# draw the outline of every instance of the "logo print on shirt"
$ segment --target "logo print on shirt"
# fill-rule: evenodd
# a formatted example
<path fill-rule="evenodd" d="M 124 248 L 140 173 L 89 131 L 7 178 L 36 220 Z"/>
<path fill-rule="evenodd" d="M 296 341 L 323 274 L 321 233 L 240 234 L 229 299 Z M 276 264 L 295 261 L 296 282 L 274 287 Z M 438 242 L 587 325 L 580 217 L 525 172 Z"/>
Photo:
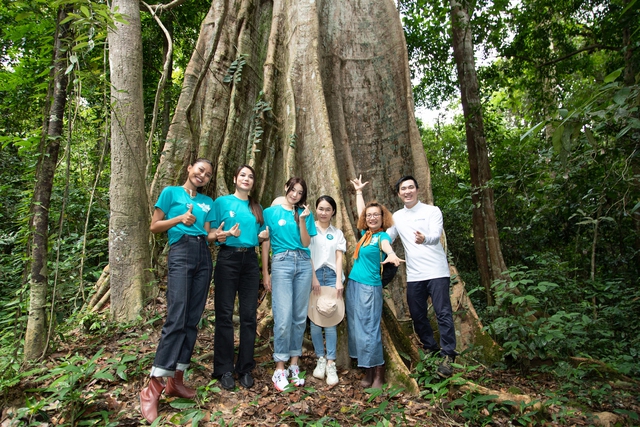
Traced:
<path fill-rule="evenodd" d="M 278 225 L 281 226 L 282 226 L 286 225 L 286 221 L 285 219 L 281 219 L 278 221 Z"/>
<path fill-rule="evenodd" d="M 331 234 L 327 234 L 326 238 L 329 240 L 333 240 L 334 238 L 335 237 Z"/>
<path fill-rule="evenodd" d="M 371 240 L 371 245 L 375 245 L 378 244 L 379 237 L 377 236 L 373 236 Z"/>
<path fill-rule="evenodd" d="M 198 203 L 198 206 L 206 213 L 208 213 L 210 210 L 210 206 L 208 204 L 204 203 Z"/>
<path fill-rule="evenodd" d="M 235 211 L 231 210 L 229 212 L 229 216 L 232 218 L 234 218 L 236 215 Z"/>

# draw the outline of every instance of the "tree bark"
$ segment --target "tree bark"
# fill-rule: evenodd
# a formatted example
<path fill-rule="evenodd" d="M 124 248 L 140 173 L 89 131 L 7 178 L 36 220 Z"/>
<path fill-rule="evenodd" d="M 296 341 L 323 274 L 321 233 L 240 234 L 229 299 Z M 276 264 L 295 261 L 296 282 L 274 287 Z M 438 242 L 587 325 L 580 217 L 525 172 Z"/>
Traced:
<path fill-rule="evenodd" d="M 146 296 L 151 289 L 152 277 L 150 271 L 148 194 L 146 188 L 145 172 L 147 159 L 144 132 L 144 118 L 142 88 L 142 50 L 139 2 L 135 0 L 114 0 L 111 7 L 125 17 L 127 24 L 116 22 L 114 30 L 108 35 L 111 85 L 111 172 L 110 195 L 109 254 L 111 292 L 111 312 L 115 319 L 125 321 L 134 320 L 141 310 Z"/>
<path fill-rule="evenodd" d="M 506 267 L 501 250 L 494 205 L 494 194 L 490 184 L 491 176 L 487 145 L 484 132 L 483 118 L 475 63 L 471 29 L 469 23 L 469 14 L 466 3 L 455 0 L 451 0 L 451 15 L 454 57 L 456 64 L 464 116 L 472 187 L 474 245 L 482 283 L 486 291 L 488 304 L 493 304 L 491 284 L 495 279 L 502 278 Z"/>
<path fill-rule="evenodd" d="M 31 209 L 33 215 L 32 224 L 30 279 L 30 304 L 27 325 L 25 334 L 24 355 L 25 360 L 31 360 L 41 357 L 45 347 L 47 317 L 46 313 L 48 281 L 47 265 L 48 257 L 48 233 L 49 211 L 53 182 L 62 136 L 64 112 L 67 100 L 68 76 L 65 72 L 67 64 L 69 27 L 68 23 L 62 25 L 58 24 L 66 18 L 69 7 L 59 8 L 57 20 L 58 23 L 54 40 L 54 56 L 52 74 L 52 100 L 43 131 L 42 147 L 36 172 L 36 181 Z"/>

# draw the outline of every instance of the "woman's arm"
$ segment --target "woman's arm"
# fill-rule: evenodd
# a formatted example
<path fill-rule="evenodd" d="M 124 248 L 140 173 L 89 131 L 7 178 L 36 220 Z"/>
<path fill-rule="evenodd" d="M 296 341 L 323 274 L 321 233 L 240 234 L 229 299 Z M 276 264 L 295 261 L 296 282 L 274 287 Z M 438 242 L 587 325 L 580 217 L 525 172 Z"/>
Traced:
<path fill-rule="evenodd" d="M 381 263 L 384 264 L 391 263 L 397 266 L 402 262 L 406 261 L 401 259 L 395 254 L 388 240 L 382 240 L 381 245 L 382 250 L 388 257 Z"/>
<path fill-rule="evenodd" d="M 306 220 L 309 215 L 310 215 L 310 211 L 308 205 L 304 205 L 304 210 L 299 216 L 299 222 L 300 236 L 301 242 L 304 247 L 309 247 L 311 240 L 311 238 L 307 229 Z"/>
<path fill-rule="evenodd" d="M 362 183 L 361 178 L 361 174 L 359 177 L 351 180 L 351 184 L 352 183 L 356 192 L 356 199 L 358 216 L 360 216 L 365 208 L 365 204 L 364 199 L 362 194 L 362 190 L 368 183 L 369 181 Z"/>
<path fill-rule="evenodd" d="M 165 213 L 161 209 L 157 208 L 154 211 L 151 222 L 150 227 L 150 231 L 155 234 L 163 232 L 180 223 L 190 226 L 195 222 L 196 218 L 192 213 L 193 206 L 190 206 L 188 210 L 185 214 L 169 219 L 165 219 Z"/>
<path fill-rule="evenodd" d="M 343 288 L 344 290 L 342 279 L 342 274 L 343 252 L 340 250 L 336 250 L 335 257 L 336 257 L 335 261 L 336 269 L 336 283 L 337 297 L 342 299 L 343 293 Z"/>
<path fill-rule="evenodd" d="M 263 285 L 267 291 L 271 291 L 272 289 L 271 281 L 269 273 L 269 261 L 270 241 L 265 239 L 261 246 L 262 269 L 263 281 Z"/>
<path fill-rule="evenodd" d="M 320 289 L 321 287 L 318 279 L 317 278 L 315 271 L 316 270 L 312 260 L 311 259 L 312 271 L 312 290 L 314 294 L 319 295 L 320 293 Z"/>

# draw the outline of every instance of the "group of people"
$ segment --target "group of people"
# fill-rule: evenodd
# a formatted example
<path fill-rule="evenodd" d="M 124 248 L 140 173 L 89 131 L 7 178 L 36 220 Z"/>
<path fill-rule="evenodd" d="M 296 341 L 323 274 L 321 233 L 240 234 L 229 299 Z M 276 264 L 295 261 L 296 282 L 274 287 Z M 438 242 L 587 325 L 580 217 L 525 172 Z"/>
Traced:
<path fill-rule="evenodd" d="M 200 192 L 213 176 L 213 166 L 207 159 L 197 159 L 187 169 L 188 175 L 184 185 L 167 187 L 160 193 L 149 229 L 154 233 L 167 232 L 169 243 L 167 287 L 167 315 L 147 385 L 140 393 L 141 413 L 151 423 L 158 417 L 158 404 L 161 394 L 193 399 L 197 392 L 184 384 L 184 373 L 188 369 L 212 276 L 214 280 L 215 329 L 213 375 L 224 389 L 235 390 L 235 376 L 243 388 L 253 387 L 254 350 L 260 270 L 256 247 L 262 248 L 262 278 L 265 289 L 271 292 L 273 319 L 273 340 L 275 368 L 272 379 L 275 388 L 281 392 L 288 387 L 305 385 L 299 365 L 307 319 L 317 359 L 313 375 L 333 386 L 339 382 L 336 366 L 337 324 L 347 315 L 349 354 L 365 372 L 361 386 L 382 388 L 385 374 L 381 329 L 382 305 L 382 266 L 386 264 L 397 266 L 404 261 L 394 253 L 391 243 L 399 235 L 405 249 L 407 268 L 407 298 L 415 329 L 425 350 L 441 354 L 443 360 L 437 371 L 442 376 L 451 376 L 456 344 L 449 292 L 449 267 L 440 240 L 442 232 L 442 216 L 439 208 L 418 202 L 418 183 L 411 175 L 400 178 L 395 190 L 406 206 L 393 215 L 382 205 L 374 201 L 366 204 L 361 191 L 369 183 L 357 178 L 351 181 L 356 193 L 359 237 L 345 291 L 343 268 L 346 240 L 341 230 L 330 223 L 337 212 L 336 200 L 325 194 L 315 202 L 316 221 L 307 202 L 307 186 L 303 178 L 293 177 L 285 183 L 284 194 L 265 210 L 250 196 L 255 180 L 255 171 L 248 165 L 239 166 L 234 175 L 235 193 L 213 200 Z M 431 296 L 440 331 L 440 347 L 435 340 L 427 315 L 427 300 Z M 240 322 L 238 352 L 235 358 L 233 316 L 236 295 Z M 214 270 L 208 246 L 213 241 L 219 248 Z"/>

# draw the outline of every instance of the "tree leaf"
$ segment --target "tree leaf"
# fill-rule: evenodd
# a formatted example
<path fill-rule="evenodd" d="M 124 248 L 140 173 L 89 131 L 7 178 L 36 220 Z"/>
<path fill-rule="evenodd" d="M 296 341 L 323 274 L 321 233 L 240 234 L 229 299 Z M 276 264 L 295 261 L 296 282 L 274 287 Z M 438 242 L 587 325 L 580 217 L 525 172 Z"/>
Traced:
<path fill-rule="evenodd" d="M 523 135 L 522 135 L 520 139 L 521 141 L 525 139 L 529 136 L 532 136 L 536 134 L 543 128 L 546 123 L 547 122 L 543 121 L 531 128 Z"/>
<path fill-rule="evenodd" d="M 604 80 L 605 83 L 610 83 L 614 81 L 619 77 L 622 72 L 623 68 L 619 68 L 605 77 Z"/>

